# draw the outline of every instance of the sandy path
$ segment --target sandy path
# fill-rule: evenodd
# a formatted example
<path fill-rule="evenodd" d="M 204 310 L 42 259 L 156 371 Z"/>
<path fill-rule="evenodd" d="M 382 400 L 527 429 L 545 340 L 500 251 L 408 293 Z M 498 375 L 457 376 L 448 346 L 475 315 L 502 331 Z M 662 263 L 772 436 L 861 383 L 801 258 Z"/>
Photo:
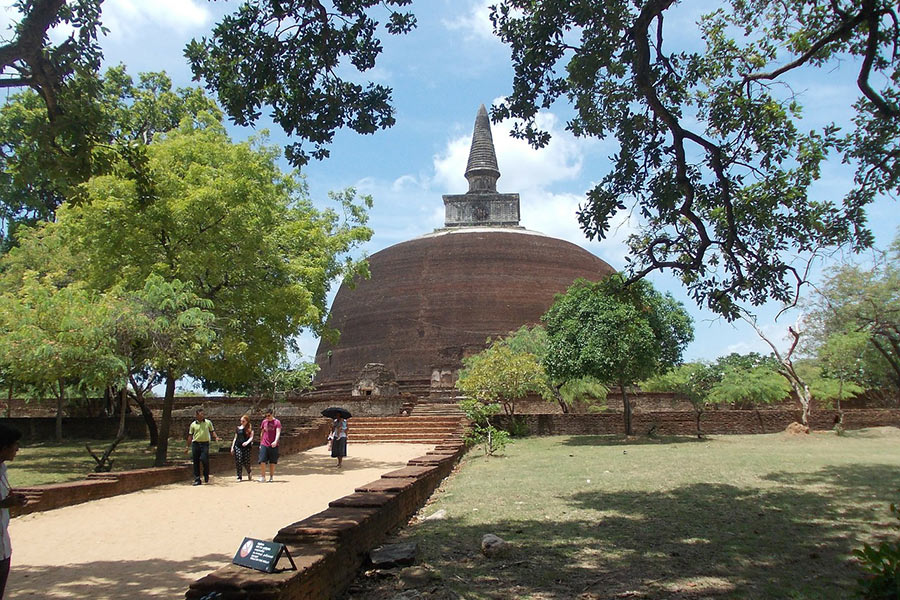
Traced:
<path fill-rule="evenodd" d="M 244 536 L 270 540 L 281 527 L 325 509 L 330 501 L 353 492 L 354 488 L 378 478 L 385 472 L 405 466 L 408 460 L 433 449 L 429 446 L 410 444 L 355 444 L 340 471 L 324 446 L 281 460 L 273 483 L 237 482 L 232 474 L 218 474 L 209 485 L 194 487 L 188 481 L 13 519 L 9 528 L 13 547 L 12 566 L 6 598 L 58 598 L 108 600 L 147 598 L 181 599 L 191 581 L 231 561 Z"/>

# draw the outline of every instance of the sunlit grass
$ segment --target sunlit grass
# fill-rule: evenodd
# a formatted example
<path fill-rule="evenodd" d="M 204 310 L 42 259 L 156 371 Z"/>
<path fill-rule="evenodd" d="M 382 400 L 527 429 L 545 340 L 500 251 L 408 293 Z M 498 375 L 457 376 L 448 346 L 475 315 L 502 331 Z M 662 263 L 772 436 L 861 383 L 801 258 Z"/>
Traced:
<path fill-rule="evenodd" d="M 95 462 L 85 448 L 86 443 L 100 457 L 112 441 L 66 439 L 62 443 L 50 442 L 22 442 L 19 452 L 13 461 L 8 464 L 10 481 L 13 487 L 21 487 L 69 481 L 82 479 L 94 470 Z M 146 440 L 125 440 L 119 444 L 112 455 L 114 471 L 149 467 L 153 466 L 156 449 L 149 446 Z M 175 462 L 188 460 L 190 456 L 184 453 L 186 444 L 184 440 L 170 439 L 168 453 L 169 460 Z M 228 445 L 230 441 L 223 442 L 212 442 L 211 451 L 217 450 L 220 445 Z"/>
<path fill-rule="evenodd" d="M 584 436 L 528 438 L 509 445 L 503 457 L 486 458 L 473 451 L 422 512 L 425 517 L 442 508 L 449 514 L 445 520 L 423 521 L 402 531 L 398 537 L 418 540 L 423 564 L 434 572 L 442 586 L 468 598 L 612 598 L 616 597 L 663 598 L 773 598 L 840 599 L 852 597 L 859 572 L 850 555 L 852 549 L 890 530 L 889 503 L 900 499 L 900 430 L 877 427 L 840 437 L 828 432 L 799 437 L 786 435 L 718 436 L 702 441 L 687 438 L 626 442 L 619 438 Z M 496 534 L 513 544 L 508 555 L 489 559 L 480 554 L 480 539 L 486 533 Z"/>

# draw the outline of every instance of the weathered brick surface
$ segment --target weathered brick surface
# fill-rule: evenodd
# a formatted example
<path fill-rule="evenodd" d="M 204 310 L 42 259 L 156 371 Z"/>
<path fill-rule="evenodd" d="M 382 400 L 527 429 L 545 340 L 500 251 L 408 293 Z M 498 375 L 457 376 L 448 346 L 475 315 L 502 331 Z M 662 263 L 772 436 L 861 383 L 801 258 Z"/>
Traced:
<path fill-rule="evenodd" d="M 255 600 L 323 600 L 336 597 L 341 593 L 363 563 L 367 552 L 382 543 L 388 533 L 405 524 L 450 472 L 465 449 L 459 443 L 454 455 L 427 457 L 428 466 L 408 466 L 388 473 L 379 480 L 359 488 L 380 490 L 357 492 L 331 502 L 328 509 L 282 528 L 275 537 L 275 541 L 285 544 L 297 563 L 298 571 L 268 574 L 232 565 L 227 565 L 191 584 L 185 596 L 188 600 L 196 600 L 213 592 L 222 593 L 222 599 Z"/>
<path fill-rule="evenodd" d="M 792 422 L 801 420 L 800 410 L 720 410 L 704 412 L 701 417 L 701 430 L 707 434 L 742 434 L 773 433 L 782 431 Z M 603 413 L 599 414 L 560 414 L 520 415 L 516 417 L 525 423 L 530 435 L 592 435 L 624 433 L 623 416 L 619 413 Z M 632 419 L 634 432 L 639 435 L 646 434 L 652 427 L 658 435 L 692 435 L 696 433 L 696 417 L 693 412 L 674 411 L 648 413 L 635 413 Z M 855 409 L 844 411 L 844 427 L 850 429 L 878 426 L 900 426 L 900 409 Z M 827 430 L 833 428 L 837 414 L 836 410 L 818 410 L 811 413 L 810 428 L 817 430 Z M 498 426 L 508 425 L 509 418 L 499 414 L 495 419 Z"/>

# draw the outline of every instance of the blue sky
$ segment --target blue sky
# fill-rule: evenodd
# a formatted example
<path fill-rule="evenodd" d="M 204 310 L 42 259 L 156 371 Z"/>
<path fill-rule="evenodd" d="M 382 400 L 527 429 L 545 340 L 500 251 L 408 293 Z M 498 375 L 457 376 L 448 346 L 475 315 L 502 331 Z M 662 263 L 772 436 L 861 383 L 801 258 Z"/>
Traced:
<path fill-rule="evenodd" d="M 328 191 L 351 186 L 375 199 L 370 222 L 376 234 L 363 250 L 368 254 L 443 226 L 442 194 L 464 192 L 467 188 L 463 175 L 476 111 L 481 103 L 488 105 L 509 92 L 512 78 L 508 49 L 492 36 L 486 0 L 420 0 L 412 5 L 420 25 L 411 35 L 385 38 L 385 51 L 367 79 L 392 86 L 397 123 L 392 129 L 365 137 L 346 130 L 337 134 L 328 160 L 310 163 L 304 170 L 314 199 L 326 206 Z M 577 227 L 575 212 L 585 193 L 607 171 L 615 145 L 612 141 L 576 139 L 563 130 L 570 108 L 562 102 L 540 116 L 554 138 L 547 148 L 537 151 L 509 137 L 506 124 L 492 126 L 501 177 L 497 186 L 500 192 L 521 194 L 522 226 L 574 242 L 621 269 L 627 249 L 623 242 L 634 227 L 633 220 L 621 219 L 609 240 L 588 242 Z M 191 73 L 181 53 L 189 39 L 207 35 L 218 16 L 235 8 L 238 3 L 195 0 L 106 0 L 103 5 L 104 22 L 111 31 L 102 42 L 108 66 L 124 62 L 130 73 L 165 70 L 178 86 L 191 85 Z M 654 285 L 680 299 L 695 318 L 696 338 L 686 351 L 686 360 L 711 359 L 729 352 L 769 351 L 747 324 L 728 324 L 711 313 L 697 308 L 671 276 L 652 275 Z M 797 82 L 801 103 L 806 104 L 806 120 L 812 127 L 831 121 L 847 124 L 850 114 L 848 98 L 857 97 L 853 74 L 847 71 L 813 74 Z M 879 247 L 885 247 L 898 231 L 897 204 L 886 198 L 871 208 L 870 217 Z M 824 170 L 815 192 L 838 198 L 847 187 L 853 173 L 834 159 Z M 788 326 L 799 317 L 796 311 L 773 322 L 778 306 L 758 308 L 759 322 L 774 341 L 781 342 Z M 697 39 L 694 14 L 685 9 L 667 23 L 683 42 Z M 301 338 L 301 349 L 308 357 L 314 354 L 318 341 L 307 335 Z M 288 142 L 277 127 L 262 125 L 270 129 L 272 143 Z M 254 131 L 231 127 L 234 139 L 244 139 Z M 10 21 L 12 8 L 0 10 L 0 25 Z M 701 9 L 713 10 L 718 3 L 705 2 Z"/>

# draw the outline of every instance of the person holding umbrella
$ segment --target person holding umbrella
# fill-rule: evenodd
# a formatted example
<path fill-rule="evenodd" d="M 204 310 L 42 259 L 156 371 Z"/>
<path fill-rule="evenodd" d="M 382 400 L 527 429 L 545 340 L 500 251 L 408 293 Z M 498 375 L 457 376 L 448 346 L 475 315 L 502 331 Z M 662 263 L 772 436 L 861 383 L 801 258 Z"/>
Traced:
<path fill-rule="evenodd" d="M 333 419 L 331 435 L 330 433 L 329 437 L 331 448 L 331 456 L 337 459 L 337 468 L 341 468 L 343 459 L 346 455 L 347 439 L 347 420 L 352 415 L 346 409 L 334 407 L 331 407 L 322 411 L 322 415 Z"/>

